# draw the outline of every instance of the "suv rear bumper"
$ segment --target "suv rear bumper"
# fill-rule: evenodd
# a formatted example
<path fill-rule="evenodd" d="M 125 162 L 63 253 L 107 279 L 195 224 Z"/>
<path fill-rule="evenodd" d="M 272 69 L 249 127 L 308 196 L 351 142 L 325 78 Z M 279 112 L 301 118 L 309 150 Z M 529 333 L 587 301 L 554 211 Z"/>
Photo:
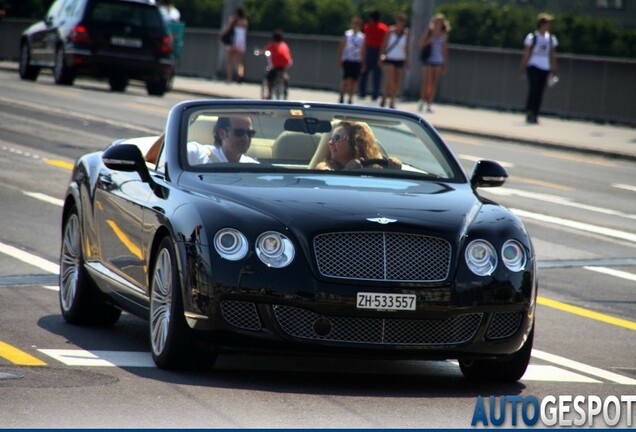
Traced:
<path fill-rule="evenodd" d="M 137 79 L 145 81 L 150 81 L 167 80 L 174 75 L 174 59 L 170 58 L 161 58 L 157 59 L 152 57 L 134 56 L 118 53 L 103 52 L 101 53 L 93 53 L 86 51 L 75 50 L 66 52 L 66 61 L 68 65 L 72 65 L 74 71 L 78 74 L 95 76 L 100 77 L 107 76 L 124 76 L 131 79 Z"/>

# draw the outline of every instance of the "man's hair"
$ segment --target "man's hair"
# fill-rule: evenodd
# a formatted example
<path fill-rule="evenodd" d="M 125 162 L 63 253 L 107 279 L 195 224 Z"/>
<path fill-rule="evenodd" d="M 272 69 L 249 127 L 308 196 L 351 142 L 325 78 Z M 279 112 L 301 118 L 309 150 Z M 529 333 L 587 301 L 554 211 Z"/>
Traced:
<path fill-rule="evenodd" d="M 380 21 L 380 18 L 381 16 L 379 11 L 375 10 L 375 11 L 370 12 L 369 16 L 372 21 Z"/>
<path fill-rule="evenodd" d="M 231 127 L 231 119 L 228 117 L 219 117 L 214 127 L 213 131 L 214 141 L 214 145 L 219 148 L 222 144 L 222 140 L 218 132 L 221 129 L 229 130 Z"/>
<path fill-rule="evenodd" d="M 278 30 L 277 28 L 272 34 L 272 39 L 276 42 L 281 42 L 283 39 L 283 34 L 282 30 Z"/>

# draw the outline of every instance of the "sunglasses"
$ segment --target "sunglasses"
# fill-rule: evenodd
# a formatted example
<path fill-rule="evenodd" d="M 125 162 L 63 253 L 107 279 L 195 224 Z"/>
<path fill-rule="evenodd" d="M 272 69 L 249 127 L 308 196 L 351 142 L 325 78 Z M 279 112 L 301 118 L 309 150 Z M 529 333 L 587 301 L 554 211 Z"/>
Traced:
<path fill-rule="evenodd" d="M 335 142 L 348 139 L 347 138 L 347 135 L 339 134 L 335 134 L 331 136 L 331 140 Z"/>
<path fill-rule="evenodd" d="M 243 137 L 248 134 L 249 138 L 255 137 L 256 131 L 252 129 L 237 128 L 233 128 L 233 132 L 236 137 Z"/>

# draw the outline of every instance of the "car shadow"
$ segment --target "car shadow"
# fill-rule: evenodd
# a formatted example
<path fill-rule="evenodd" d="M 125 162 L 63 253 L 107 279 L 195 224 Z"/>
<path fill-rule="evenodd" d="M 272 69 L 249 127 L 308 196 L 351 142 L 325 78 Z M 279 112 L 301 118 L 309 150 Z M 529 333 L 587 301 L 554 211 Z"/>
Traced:
<path fill-rule="evenodd" d="M 526 387 L 521 382 L 509 384 L 476 382 L 464 379 L 456 362 L 444 361 L 367 359 L 334 357 L 319 357 L 303 355 L 221 354 L 213 367 L 199 367 L 178 371 L 167 371 L 152 367 L 120 367 L 133 375 L 172 384 L 295 394 L 361 396 L 374 397 L 399 397 L 462 398 L 493 394 L 520 395 Z M 38 323 L 42 329 L 63 337 L 71 344 L 87 351 L 125 351 L 146 352 L 150 358 L 146 321 L 124 313 L 118 323 L 112 328 L 74 326 L 66 323 L 60 315 L 51 315 L 41 318 Z M 102 368 L 99 373 L 109 373 Z"/>

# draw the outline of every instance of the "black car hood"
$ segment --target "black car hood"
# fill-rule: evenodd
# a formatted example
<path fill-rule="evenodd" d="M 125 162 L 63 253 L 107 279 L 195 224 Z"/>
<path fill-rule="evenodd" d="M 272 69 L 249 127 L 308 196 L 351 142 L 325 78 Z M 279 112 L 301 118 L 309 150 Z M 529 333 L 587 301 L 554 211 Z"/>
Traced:
<path fill-rule="evenodd" d="M 304 233 L 347 229 L 360 230 L 382 230 L 382 223 L 392 224 L 390 229 L 434 233 L 452 240 L 462 235 L 482 205 L 468 184 L 379 177 L 365 177 L 341 175 L 240 174 L 215 174 L 198 175 L 201 188 L 216 199 L 224 199 L 269 215 L 288 227 L 301 229 Z"/>

